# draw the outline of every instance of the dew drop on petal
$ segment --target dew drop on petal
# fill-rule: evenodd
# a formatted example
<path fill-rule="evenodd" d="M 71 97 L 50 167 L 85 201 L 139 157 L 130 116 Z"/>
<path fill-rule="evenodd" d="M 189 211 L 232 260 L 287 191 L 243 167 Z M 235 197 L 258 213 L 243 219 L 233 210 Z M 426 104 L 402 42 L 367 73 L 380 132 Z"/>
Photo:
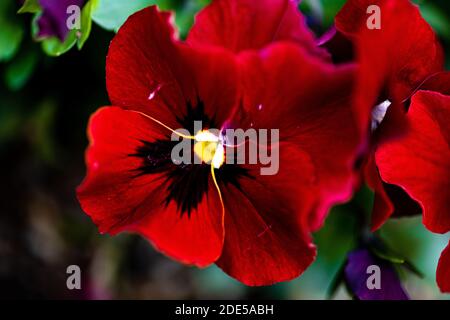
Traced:
<path fill-rule="evenodd" d="M 258 108 L 258 111 L 261 111 L 263 109 L 263 105 L 261 104 L 259 104 L 257 108 Z"/>

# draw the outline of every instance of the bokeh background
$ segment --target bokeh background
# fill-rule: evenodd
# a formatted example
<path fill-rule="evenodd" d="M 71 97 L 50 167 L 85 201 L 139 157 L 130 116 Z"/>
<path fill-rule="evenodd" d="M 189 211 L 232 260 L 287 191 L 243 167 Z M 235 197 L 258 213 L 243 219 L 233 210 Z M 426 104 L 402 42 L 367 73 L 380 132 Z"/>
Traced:
<path fill-rule="evenodd" d="M 0 266 L 0 298 L 129 299 L 245 298 L 324 299 L 332 281 L 345 260 L 347 252 L 356 246 L 356 222 L 354 216 L 355 209 L 370 211 L 373 196 L 367 190 L 359 193 L 351 203 L 333 209 L 323 229 L 314 235 L 319 250 L 316 262 L 297 280 L 268 287 L 249 288 L 230 278 L 214 266 L 204 269 L 188 267 L 174 262 L 158 253 L 143 239 L 135 235 L 125 234 L 114 237 L 99 234 L 95 226 L 81 210 L 75 196 L 75 189 L 85 174 L 84 153 L 87 144 L 86 127 L 89 117 L 99 106 L 109 105 L 105 85 L 105 57 L 115 30 L 129 14 L 147 5 L 157 3 L 161 8 L 174 10 L 181 36 L 185 36 L 197 12 L 210 0 L 99 0 L 101 9 L 96 13 L 90 36 L 81 51 L 75 47 L 58 57 L 52 56 L 62 51 L 47 41 L 43 43 L 34 39 L 33 14 L 16 14 L 22 1 L 2 0 L 0 4 Z M 448 235 L 435 235 L 425 230 L 419 217 L 391 221 L 382 228 L 380 235 L 391 248 L 405 256 L 424 274 L 423 279 L 406 271 L 401 274 L 404 286 L 413 299 L 445 299 L 450 297 L 440 294 L 435 283 L 435 270 L 439 255 L 448 241 Z M 450 2 L 446 0 L 418 1 L 422 13 L 439 35 L 447 53 L 447 70 L 450 65 Z M 300 8 L 307 16 L 309 25 L 319 36 L 332 24 L 334 16 L 345 0 L 309 0 L 302 3 Z M 80 265 L 82 272 L 82 290 L 69 291 L 66 287 L 66 267 L 73 264 Z M 348 299 L 348 295 L 342 286 L 333 298 Z"/>

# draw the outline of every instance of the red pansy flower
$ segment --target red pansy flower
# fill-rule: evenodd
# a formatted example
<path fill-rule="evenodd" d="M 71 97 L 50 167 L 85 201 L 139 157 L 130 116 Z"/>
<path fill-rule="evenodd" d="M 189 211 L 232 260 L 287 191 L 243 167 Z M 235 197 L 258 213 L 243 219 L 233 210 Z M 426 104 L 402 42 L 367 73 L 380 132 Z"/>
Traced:
<path fill-rule="evenodd" d="M 181 262 L 202 267 L 215 263 L 231 276 L 248 285 L 265 285 L 294 278 L 303 272 L 315 258 L 315 248 L 311 241 L 309 223 L 319 224 L 317 215 L 336 202 L 349 197 L 352 190 L 352 174 L 353 156 L 357 141 L 356 129 L 351 121 L 350 98 L 354 70 L 352 66 L 335 67 L 310 54 L 310 50 L 293 41 L 275 43 L 257 46 L 259 50 L 246 50 L 239 54 L 215 45 L 186 44 L 177 40 L 169 22 L 170 14 L 157 11 L 156 7 L 150 7 L 131 16 L 112 41 L 107 60 L 107 88 L 113 107 L 102 108 L 92 116 L 89 126 L 90 145 L 86 153 L 87 176 L 76 192 L 82 207 L 104 233 L 116 234 L 123 231 L 138 232 L 149 240 L 158 250 Z M 171 158 L 171 129 L 185 128 L 190 130 L 194 120 L 201 120 L 205 130 L 231 128 L 280 129 L 280 141 L 270 149 L 279 151 L 279 173 L 267 177 L 260 174 L 261 165 L 209 164 L 175 165 Z M 257 14 L 268 23 L 279 16 L 263 15 L 258 1 L 239 14 Z M 268 1 L 273 4 L 282 3 L 290 5 L 288 1 Z M 235 6 L 241 1 L 228 1 Z M 238 21 L 243 17 L 233 15 Z M 202 18 L 209 20 L 204 12 Z"/>
<path fill-rule="evenodd" d="M 336 17 L 336 26 L 339 31 L 353 40 L 359 65 L 358 84 L 354 104 L 362 132 L 370 132 L 367 149 L 366 181 L 375 191 L 375 200 L 372 219 L 372 228 L 376 231 L 389 217 L 422 213 L 425 226 L 432 231 L 442 233 L 450 231 L 450 215 L 446 213 L 450 203 L 450 136 L 446 125 L 450 119 L 449 77 L 446 73 L 438 74 L 443 68 L 443 57 L 442 50 L 432 29 L 421 16 L 418 8 L 406 0 L 350 0 Z M 449 278 L 443 276 L 450 268 L 447 249 L 441 257 L 437 277 L 441 290 L 450 291 Z M 366 27 L 367 9 L 371 5 L 379 5 L 381 14 L 381 30 L 371 30 Z"/>

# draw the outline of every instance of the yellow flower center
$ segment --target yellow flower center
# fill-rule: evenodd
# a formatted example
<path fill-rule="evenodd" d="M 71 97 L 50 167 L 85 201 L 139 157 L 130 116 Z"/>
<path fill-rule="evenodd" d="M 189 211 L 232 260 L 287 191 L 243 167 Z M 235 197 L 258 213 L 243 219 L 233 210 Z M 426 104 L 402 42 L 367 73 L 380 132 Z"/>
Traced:
<path fill-rule="evenodd" d="M 202 161 L 208 164 L 212 164 L 213 167 L 217 169 L 223 164 L 225 160 L 225 156 L 224 147 L 219 137 L 207 130 L 203 130 L 198 132 L 195 136 L 194 152 Z"/>

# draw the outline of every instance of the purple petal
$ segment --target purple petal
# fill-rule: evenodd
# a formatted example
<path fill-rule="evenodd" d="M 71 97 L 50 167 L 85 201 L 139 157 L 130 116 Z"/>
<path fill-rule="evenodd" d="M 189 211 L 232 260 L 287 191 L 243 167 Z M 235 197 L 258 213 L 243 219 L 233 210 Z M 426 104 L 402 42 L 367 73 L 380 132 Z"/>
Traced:
<path fill-rule="evenodd" d="M 372 254 L 369 250 L 364 249 L 360 249 L 349 253 L 347 263 L 344 270 L 346 283 L 348 287 L 357 298 L 361 300 L 409 300 L 408 296 L 402 287 L 400 280 L 393 266 L 390 262 L 381 259 Z M 374 273 L 368 271 L 368 267 L 372 265 L 378 266 L 380 269 L 380 288 L 369 289 L 367 282 L 368 278 Z"/>
<path fill-rule="evenodd" d="M 70 31 L 67 26 L 67 19 L 70 17 L 67 13 L 67 8 L 72 5 L 76 5 L 81 8 L 84 4 L 86 0 L 39 0 L 39 3 L 42 9 L 42 14 L 38 20 L 38 37 L 50 37 L 54 36 L 58 37 L 61 42 L 65 40 L 67 35 Z"/>

